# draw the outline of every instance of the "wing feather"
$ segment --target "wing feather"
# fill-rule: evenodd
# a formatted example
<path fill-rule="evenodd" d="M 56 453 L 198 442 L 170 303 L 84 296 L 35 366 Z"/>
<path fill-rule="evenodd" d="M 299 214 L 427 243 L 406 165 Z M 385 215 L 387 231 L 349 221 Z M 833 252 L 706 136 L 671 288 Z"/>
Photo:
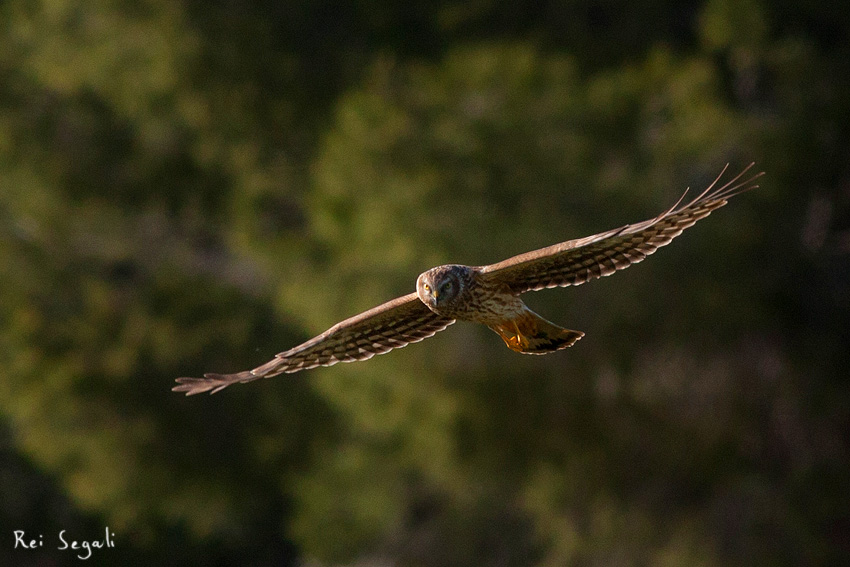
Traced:
<path fill-rule="evenodd" d="M 231 374 L 206 373 L 203 378 L 180 377 L 173 390 L 191 395 L 208 391 L 215 393 L 232 384 L 249 382 L 261 378 L 271 377 L 284 373 L 292 373 L 321 366 L 330 366 L 340 362 L 350 362 L 368 359 L 429 337 L 451 325 L 455 320 L 440 316 L 428 309 L 419 299 L 414 292 L 393 300 L 336 324 L 325 332 L 296 347 L 276 355 L 274 359 L 252 370 Z"/>
<path fill-rule="evenodd" d="M 661 247 L 668 244 L 686 229 L 718 208 L 726 204 L 729 198 L 745 191 L 759 187 L 753 183 L 763 172 L 750 177 L 744 181 L 739 181 L 755 164 L 751 163 L 748 167 L 724 185 L 717 187 L 718 183 L 726 171 L 728 164 L 711 185 L 693 200 L 683 205 L 684 196 L 671 208 L 654 218 L 587 237 L 568 241 L 513 257 L 498 263 L 481 267 L 481 277 L 498 281 L 516 294 L 547 288 L 579 285 L 593 279 L 609 275 L 641 261 Z"/>

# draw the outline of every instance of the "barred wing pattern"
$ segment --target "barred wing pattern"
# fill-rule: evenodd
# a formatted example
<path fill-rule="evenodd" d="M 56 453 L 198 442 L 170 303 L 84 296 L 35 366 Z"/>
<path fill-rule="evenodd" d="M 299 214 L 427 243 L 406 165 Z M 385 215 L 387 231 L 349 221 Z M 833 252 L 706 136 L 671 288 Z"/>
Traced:
<path fill-rule="evenodd" d="M 330 366 L 337 363 L 364 360 L 427 338 L 444 329 L 456 321 L 436 314 L 421 302 L 415 292 L 393 300 L 336 324 L 325 332 L 302 344 L 279 354 L 272 360 L 252 370 L 231 374 L 206 373 L 203 378 L 177 378 L 178 385 L 172 390 L 192 395 L 208 391 L 215 393 L 232 384 L 249 382 L 261 378 L 271 377 L 284 373 L 291 373 L 322 366 Z"/>
<path fill-rule="evenodd" d="M 738 182 L 754 164 L 751 164 L 723 186 L 716 187 L 729 166 L 727 165 L 711 185 L 691 202 L 681 206 L 684 194 L 676 205 L 655 218 L 640 223 L 632 224 L 584 238 L 572 240 L 516 256 L 495 264 L 482 267 L 480 273 L 482 277 L 504 284 L 513 293 L 517 294 L 549 288 L 579 285 L 597 278 L 609 275 L 641 261 L 661 247 L 668 244 L 683 231 L 725 204 L 729 198 L 758 186 L 753 183 L 763 172 L 750 177 L 742 182 Z"/>

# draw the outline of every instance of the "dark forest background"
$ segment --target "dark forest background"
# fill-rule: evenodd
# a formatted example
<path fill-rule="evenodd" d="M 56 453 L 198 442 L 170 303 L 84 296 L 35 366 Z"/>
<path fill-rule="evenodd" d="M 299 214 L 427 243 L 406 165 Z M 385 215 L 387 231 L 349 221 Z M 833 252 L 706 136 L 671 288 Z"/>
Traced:
<path fill-rule="evenodd" d="M 836 566 L 850 555 L 850 11 L 842 3 L 742 0 L 334 2 L 318 1 L 12 0 L 0 4 L 0 563 L 6 565 L 77 565 L 74 555 L 56 549 L 56 536 L 98 540 L 108 525 L 116 547 L 94 552 L 97 564 L 409 567 L 490 566 Z M 574 349 L 545 357 L 516 356 L 487 328 L 459 323 L 433 339 L 364 363 L 335 366 L 189 398 L 170 392 L 175 377 L 249 369 L 352 314 L 412 290 L 418 273 L 440 263 L 487 264 L 527 250 L 649 218 L 674 203 L 685 188 L 702 189 L 728 161 L 736 171 L 751 161 L 767 173 L 758 190 L 742 195 L 641 265 L 588 285 L 525 296 L 547 318 L 588 334 Z M 44 536 L 44 549 L 14 550 L 13 530 Z"/>

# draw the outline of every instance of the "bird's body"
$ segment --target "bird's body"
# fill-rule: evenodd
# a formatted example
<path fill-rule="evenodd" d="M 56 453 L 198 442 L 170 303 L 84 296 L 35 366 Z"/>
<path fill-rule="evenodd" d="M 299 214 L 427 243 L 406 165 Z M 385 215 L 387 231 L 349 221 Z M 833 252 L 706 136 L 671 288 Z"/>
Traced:
<path fill-rule="evenodd" d="M 722 187 L 714 188 L 725 171 L 694 200 L 680 207 L 680 203 L 653 219 L 583 238 L 564 242 L 516 256 L 495 264 L 477 267 L 452 264 L 435 267 L 421 274 L 417 279 L 416 292 L 395 299 L 337 324 L 318 336 L 277 356 L 272 360 L 252 370 L 231 374 L 205 374 L 203 378 L 179 378 L 174 390 L 193 394 L 209 391 L 214 393 L 232 384 L 343 362 L 363 360 L 429 337 L 458 320 L 484 324 L 499 334 L 510 349 L 525 354 L 545 354 L 572 346 L 584 333 L 559 327 L 531 311 L 518 296 L 523 293 L 547 288 L 577 285 L 615 272 L 641 261 L 716 209 L 726 204 L 728 198 L 757 186 L 752 183 L 760 174 L 738 183 L 751 165 Z"/>
<path fill-rule="evenodd" d="M 526 354 L 544 354 L 570 346 L 581 337 L 583 333 L 560 328 L 531 311 L 516 293 L 497 279 L 487 277 L 484 268 L 459 265 L 446 265 L 433 268 L 421 274 L 417 280 L 417 296 L 433 312 L 447 318 L 483 324 L 497 332 L 511 349 Z"/>
<path fill-rule="evenodd" d="M 469 321 L 489 325 L 496 324 L 502 320 L 520 315 L 524 306 L 523 302 L 504 285 L 481 277 L 481 268 L 461 265 L 446 265 L 433 268 L 420 275 L 417 280 L 417 296 L 433 312 L 445 317 L 457 320 Z"/>

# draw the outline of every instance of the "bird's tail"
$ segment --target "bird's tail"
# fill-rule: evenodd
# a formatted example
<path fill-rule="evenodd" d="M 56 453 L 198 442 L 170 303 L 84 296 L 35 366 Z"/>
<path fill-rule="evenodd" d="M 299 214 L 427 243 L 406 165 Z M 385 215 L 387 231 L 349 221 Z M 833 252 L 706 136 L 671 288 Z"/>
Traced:
<path fill-rule="evenodd" d="M 583 332 L 561 328 L 526 308 L 522 314 L 515 318 L 496 325 L 490 325 L 491 329 L 498 333 L 510 349 L 525 354 L 546 354 L 572 346 L 577 341 L 584 336 Z"/>

